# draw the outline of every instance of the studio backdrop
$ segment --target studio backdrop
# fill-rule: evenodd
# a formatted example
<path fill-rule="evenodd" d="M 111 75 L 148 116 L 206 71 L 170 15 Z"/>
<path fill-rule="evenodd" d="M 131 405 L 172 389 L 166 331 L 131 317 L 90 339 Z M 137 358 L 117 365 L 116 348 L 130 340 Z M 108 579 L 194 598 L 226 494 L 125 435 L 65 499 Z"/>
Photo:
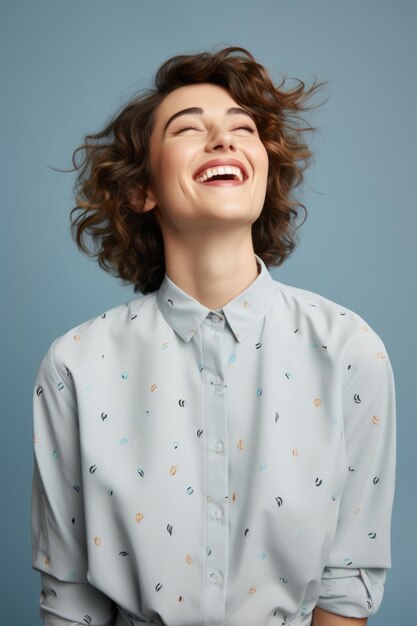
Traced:
<path fill-rule="evenodd" d="M 416 295 L 416 119 L 417 85 L 415 77 L 417 5 L 414 1 L 374 0 L 273 0 L 196 3 L 189 0 L 71 0 L 20 0 L 3 4 L 0 11 L 1 47 L 2 226 L 1 237 L 2 307 L 2 386 L 3 410 L 1 446 L 2 482 L 1 549 L 4 574 L 1 589 L 2 623 L 15 626 L 40 625 L 38 602 L 40 586 L 38 574 L 31 570 L 30 505 L 32 463 L 32 387 L 39 362 L 52 340 L 76 325 L 134 297 L 132 288 L 124 286 L 77 250 L 69 231 L 69 213 L 75 202 L 71 193 L 75 175 L 56 171 L 71 168 L 71 155 L 85 134 L 99 130 L 110 116 L 138 90 L 150 87 L 156 68 L 170 56 L 233 45 L 246 47 L 268 69 L 277 84 L 286 74 L 290 88 L 294 79 L 328 81 L 325 104 L 305 116 L 318 130 L 309 140 L 315 156 L 298 196 L 307 208 L 308 218 L 301 228 L 299 244 L 287 262 L 270 272 L 279 281 L 319 293 L 360 314 L 383 339 L 392 360 L 397 392 L 398 446 L 397 483 L 392 526 L 392 564 L 381 609 L 370 621 L 371 626 L 415 625 L 416 501 L 415 495 L 417 422 L 415 418 L 416 358 L 417 350 L 415 327 Z"/>

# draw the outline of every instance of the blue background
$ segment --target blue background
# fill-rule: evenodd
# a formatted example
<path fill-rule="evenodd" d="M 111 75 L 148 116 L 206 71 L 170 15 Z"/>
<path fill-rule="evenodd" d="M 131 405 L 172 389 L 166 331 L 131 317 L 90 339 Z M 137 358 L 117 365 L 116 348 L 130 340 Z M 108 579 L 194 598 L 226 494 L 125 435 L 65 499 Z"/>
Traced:
<path fill-rule="evenodd" d="M 382 608 L 369 622 L 374 626 L 415 625 L 416 503 L 416 334 L 415 327 L 416 301 L 416 78 L 415 74 L 417 2 L 386 0 L 231 1 L 222 2 L 103 0 L 38 0 L 3 3 L 0 38 L 2 73 L 1 83 L 2 195 L 1 263 L 2 281 L 2 384 L 3 410 L 1 445 L 2 507 L 0 539 L 3 580 L 1 587 L 1 622 L 13 626 L 40 625 L 38 614 L 39 575 L 31 570 L 30 531 L 30 497 L 32 462 L 31 394 L 37 365 L 53 339 L 70 328 L 132 298 L 134 293 L 78 252 L 69 234 L 69 211 L 73 204 L 72 192 L 73 174 L 57 173 L 47 166 L 70 169 L 72 152 L 86 133 L 96 131 L 135 91 L 149 86 L 156 68 L 170 56 L 228 45 L 245 46 L 267 67 L 276 83 L 283 74 L 311 83 L 314 76 L 331 83 L 324 92 L 330 100 L 306 118 L 321 129 L 310 142 L 316 155 L 300 196 L 309 210 L 298 248 L 284 266 L 270 270 L 275 279 L 319 293 L 359 313 L 382 338 L 392 361 L 396 380 L 398 419 L 398 476 L 393 518 L 393 569 L 389 572 Z"/>

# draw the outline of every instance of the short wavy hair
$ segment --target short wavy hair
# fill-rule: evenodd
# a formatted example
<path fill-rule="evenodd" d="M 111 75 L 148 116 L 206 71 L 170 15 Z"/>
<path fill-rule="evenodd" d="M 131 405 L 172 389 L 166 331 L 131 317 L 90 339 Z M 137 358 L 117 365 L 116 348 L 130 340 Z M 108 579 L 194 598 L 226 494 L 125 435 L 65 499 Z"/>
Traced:
<path fill-rule="evenodd" d="M 262 258 L 267 267 L 281 265 L 298 243 L 297 230 L 307 218 L 307 208 L 293 197 L 292 191 L 304 180 L 304 172 L 313 156 L 304 139 L 303 133 L 318 130 L 308 125 L 302 126 L 300 112 L 320 106 L 306 104 L 313 93 L 328 81 L 314 81 L 308 89 L 302 80 L 297 79 L 298 86 L 284 91 L 285 78 L 275 87 L 267 70 L 243 47 L 230 46 L 217 51 L 175 56 L 161 64 L 154 77 L 155 88 L 142 90 L 117 112 L 99 133 L 84 135 L 84 142 L 73 152 L 72 163 L 77 174 L 73 190 L 77 204 L 71 211 L 71 233 L 79 249 L 90 256 L 96 257 L 101 268 L 134 287 L 135 292 L 149 293 L 159 289 L 165 273 L 165 257 L 162 233 L 153 211 L 141 212 L 151 178 L 149 145 L 157 107 L 170 92 L 182 86 L 199 83 L 212 83 L 226 88 L 237 103 L 244 107 L 253 115 L 259 134 L 268 154 L 269 166 L 265 201 L 259 217 L 252 225 L 252 240 L 255 253 Z M 297 219 L 301 207 L 306 216 L 298 226 Z M 82 156 L 81 162 L 76 163 L 79 152 Z M 92 246 L 85 243 L 88 234 Z"/>

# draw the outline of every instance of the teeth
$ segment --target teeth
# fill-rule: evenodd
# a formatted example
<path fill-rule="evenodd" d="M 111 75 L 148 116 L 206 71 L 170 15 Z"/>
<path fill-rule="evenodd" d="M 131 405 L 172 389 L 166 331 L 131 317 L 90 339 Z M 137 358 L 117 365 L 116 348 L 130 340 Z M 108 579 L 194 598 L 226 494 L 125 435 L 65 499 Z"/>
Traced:
<path fill-rule="evenodd" d="M 228 166 L 221 166 L 214 168 L 209 168 L 202 173 L 197 180 L 199 182 L 204 182 L 217 175 L 223 175 L 227 174 L 236 176 L 239 181 L 243 182 L 243 174 L 242 170 L 238 167 L 232 166 L 226 165 Z"/>

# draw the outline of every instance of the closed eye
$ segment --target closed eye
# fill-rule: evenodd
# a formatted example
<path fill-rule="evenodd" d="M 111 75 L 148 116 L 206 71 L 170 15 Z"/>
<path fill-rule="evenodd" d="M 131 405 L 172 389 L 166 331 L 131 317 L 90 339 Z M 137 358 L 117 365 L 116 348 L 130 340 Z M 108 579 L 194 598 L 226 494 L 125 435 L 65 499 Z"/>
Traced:
<path fill-rule="evenodd" d="M 177 130 L 175 134 L 178 134 L 186 130 L 192 129 L 198 131 L 202 130 L 198 128 L 191 125 L 186 125 Z M 237 127 L 230 130 L 234 131 L 232 130 L 238 130 L 242 129 L 247 130 L 252 133 L 254 133 L 255 129 L 250 126 L 246 125 L 241 125 Z"/>
<path fill-rule="evenodd" d="M 177 134 L 185 130 L 193 129 L 198 131 L 199 129 L 191 125 L 186 125 L 188 126 L 184 126 L 177 130 L 175 134 Z"/>
<path fill-rule="evenodd" d="M 235 129 L 232 130 L 236 130 L 243 129 L 250 131 L 248 132 L 254 133 L 255 131 L 255 129 L 250 126 L 245 125 L 241 125 Z"/>

